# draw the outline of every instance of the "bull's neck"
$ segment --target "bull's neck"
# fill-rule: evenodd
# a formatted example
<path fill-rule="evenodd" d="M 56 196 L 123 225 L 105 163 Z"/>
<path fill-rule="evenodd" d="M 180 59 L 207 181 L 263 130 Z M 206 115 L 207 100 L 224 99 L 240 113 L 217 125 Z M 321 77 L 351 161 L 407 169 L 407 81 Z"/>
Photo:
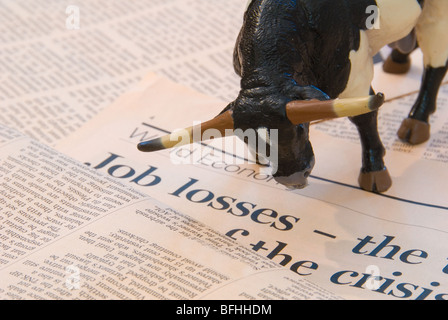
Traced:
<path fill-rule="evenodd" d="M 270 72 L 266 70 L 259 71 L 253 71 L 242 77 L 241 82 L 241 89 L 245 90 L 249 90 L 259 88 L 271 88 L 275 92 L 279 93 L 286 90 L 289 87 L 297 85 L 296 81 L 292 77 L 293 74 L 289 72 Z"/>
<path fill-rule="evenodd" d="M 242 88 L 269 87 L 280 87 L 293 84 L 294 69 L 299 63 L 301 59 L 297 47 L 299 42 L 297 36 L 297 22 L 295 18 L 297 11 L 297 1 L 252 0 L 245 15 L 245 23 L 242 33 L 242 38 L 239 44 L 239 50 L 244 56 L 241 67 L 242 71 Z"/>

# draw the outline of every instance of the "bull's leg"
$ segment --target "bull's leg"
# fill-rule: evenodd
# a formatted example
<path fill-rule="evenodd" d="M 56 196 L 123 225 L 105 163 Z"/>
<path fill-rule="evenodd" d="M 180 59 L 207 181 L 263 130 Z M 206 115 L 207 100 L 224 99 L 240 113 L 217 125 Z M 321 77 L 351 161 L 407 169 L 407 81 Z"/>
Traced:
<path fill-rule="evenodd" d="M 358 181 L 361 188 L 368 191 L 379 192 L 384 192 L 390 187 L 392 183 L 388 172 L 384 164 L 383 158 L 385 154 L 385 150 L 379 136 L 377 128 L 377 111 L 349 118 L 357 128 L 359 133 L 362 149 L 362 165 L 359 176 Z M 352 68 L 349 80 L 346 89 L 339 96 L 339 98 L 359 97 L 368 95 L 370 90 L 370 94 L 374 94 L 370 87 L 373 76 L 373 60 L 370 51 L 370 47 L 368 38 L 365 32 L 360 32 L 361 38 L 360 49 L 356 52 L 350 54 L 351 69 Z"/>
<path fill-rule="evenodd" d="M 383 158 L 385 154 L 385 150 L 378 133 L 377 126 L 377 112 L 373 112 L 350 118 L 350 119 L 356 126 L 360 135 L 360 138 L 362 146 L 362 165 L 358 180 L 360 187 L 365 190 L 375 192 L 383 192 L 389 189 L 392 183 L 390 176 L 386 167 L 385 166 Z"/>
<path fill-rule="evenodd" d="M 383 69 L 386 73 L 397 74 L 403 74 L 407 73 L 410 69 L 411 64 L 410 53 L 403 53 L 398 49 L 393 49 L 391 53 L 386 60 L 383 65 Z"/>
<path fill-rule="evenodd" d="M 388 73 L 395 74 L 403 74 L 408 72 L 411 66 L 410 54 L 416 49 L 417 45 L 415 31 L 413 30 L 408 36 L 398 41 L 389 45 L 393 49 L 389 56 L 386 60 L 383 65 L 383 70 Z"/>
<path fill-rule="evenodd" d="M 429 139 L 430 135 L 429 117 L 436 109 L 436 101 L 438 92 L 442 81 L 447 71 L 448 65 L 448 32 L 448 21 L 445 16 L 448 11 L 448 1 L 444 0 L 431 0 L 424 3 L 422 13 L 416 26 L 416 33 L 419 46 L 423 53 L 425 69 L 418 98 L 411 110 L 407 119 L 404 120 L 398 132 L 398 136 L 402 139 L 412 144 L 419 144 Z"/>
<path fill-rule="evenodd" d="M 429 116 L 436 111 L 436 102 L 439 89 L 448 68 L 448 60 L 444 67 L 435 68 L 433 67 L 426 67 L 424 73 L 420 90 L 418 97 L 409 114 L 408 118 L 404 119 L 398 131 L 398 136 L 399 138 L 412 144 L 417 144 L 422 143 L 428 140 L 430 136 Z"/>

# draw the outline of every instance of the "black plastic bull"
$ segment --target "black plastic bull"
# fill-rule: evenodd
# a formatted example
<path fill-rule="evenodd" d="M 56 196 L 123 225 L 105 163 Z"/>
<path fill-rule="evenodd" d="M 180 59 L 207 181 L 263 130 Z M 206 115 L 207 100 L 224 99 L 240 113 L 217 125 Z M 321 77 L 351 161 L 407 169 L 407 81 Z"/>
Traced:
<path fill-rule="evenodd" d="M 234 69 L 241 77 L 241 89 L 237 98 L 226 107 L 218 117 L 205 123 L 201 129 L 214 128 L 223 131 L 228 128 L 247 130 L 265 128 L 269 131 L 278 130 L 278 145 L 274 147 L 278 152 L 277 170 L 273 175 L 276 180 L 290 188 L 303 188 L 314 165 L 314 155 L 309 139 L 309 121 L 340 116 L 349 116 L 358 129 L 362 146 L 362 165 L 358 182 L 363 189 L 376 192 L 383 192 L 391 186 L 391 180 L 383 161 L 385 151 L 377 131 L 377 109 L 384 102 L 381 94 L 373 95 L 370 85 L 373 75 L 373 55 L 384 45 L 400 39 L 410 33 L 422 10 L 416 0 L 387 1 L 359 0 L 251 0 L 244 16 L 244 22 L 238 37 L 234 53 Z M 138 147 L 141 151 L 154 151 L 178 145 L 171 135 L 154 140 L 140 143 Z M 387 14 L 380 21 L 380 29 L 369 29 L 368 19 L 373 18 L 366 8 L 372 7 L 380 10 L 395 11 L 393 15 Z M 407 5 L 406 13 L 400 12 L 400 5 Z M 355 102 L 349 98 L 370 96 Z M 304 100 L 322 101 L 312 103 Z"/>

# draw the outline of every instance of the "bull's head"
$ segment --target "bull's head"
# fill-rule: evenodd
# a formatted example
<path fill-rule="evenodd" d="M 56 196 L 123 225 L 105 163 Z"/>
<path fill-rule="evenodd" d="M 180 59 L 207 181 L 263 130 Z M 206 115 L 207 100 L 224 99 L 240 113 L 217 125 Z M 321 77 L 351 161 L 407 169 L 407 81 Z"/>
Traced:
<path fill-rule="evenodd" d="M 314 165 L 314 156 L 311 144 L 309 140 L 309 122 L 319 120 L 358 115 L 376 110 L 384 103 L 384 96 L 380 94 L 358 98 L 330 100 L 325 94 L 313 87 L 297 87 L 292 100 L 290 94 L 284 95 L 273 92 L 264 92 L 265 89 L 253 89 L 241 91 L 239 97 L 231 103 L 216 117 L 210 120 L 183 130 L 184 134 L 173 133 L 159 138 L 138 144 L 138 150 L 146 152 L 151 152 L 196 142 L 198 137 L 203 137 L 206 132 L 211 129 L 218 130 L 222 136 L 228 135 L 229 130 L 243 132 L 248 129 L 258 130 L 263 127 L 269 133 L 276 129 L 277 139 L 267 139 L 270 144 L 270 160 L 275 159 L 271 165 L 274 169 L 273 174 L 276 181 L 290 188 L 303 188 L 307 183 L 307 179 Z M 277 153 L 276 157 L 272 157 L 273 152 Z"/>

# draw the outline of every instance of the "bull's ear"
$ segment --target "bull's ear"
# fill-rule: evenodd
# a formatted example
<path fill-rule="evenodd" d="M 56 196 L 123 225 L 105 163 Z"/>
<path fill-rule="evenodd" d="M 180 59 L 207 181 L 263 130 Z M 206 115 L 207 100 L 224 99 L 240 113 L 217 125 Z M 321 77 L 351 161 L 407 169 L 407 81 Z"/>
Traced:
<path fill-rule="evenodd" d="M 316 100 L 298 100 L 289 102 L 286 107 L 286 113 L 289 120 L 294 124 L 306 123 L 312 121 L 359 115 L 377 110 L 384 102 L 384 96 L 381 92 L 377 94 L 369 96 L 356 98 L 338 99 L 322 101 Z"/>
<path fill-rule="evenodd" d="M 170 134 L 151 140 L 139 143 L 137 147 L 140 151 L 147 152 L 152 152 L 193 143 L 201 141 L 203 135 L 206 130 L 211 129 L 218 130 L 223 138 L 226 134 L 228 129 L 233 130 L 234 128 L 234 124 L 231 109 L 222 111 L 217 117 L 197 125 L 180 130 L 178 130 Z"/>

